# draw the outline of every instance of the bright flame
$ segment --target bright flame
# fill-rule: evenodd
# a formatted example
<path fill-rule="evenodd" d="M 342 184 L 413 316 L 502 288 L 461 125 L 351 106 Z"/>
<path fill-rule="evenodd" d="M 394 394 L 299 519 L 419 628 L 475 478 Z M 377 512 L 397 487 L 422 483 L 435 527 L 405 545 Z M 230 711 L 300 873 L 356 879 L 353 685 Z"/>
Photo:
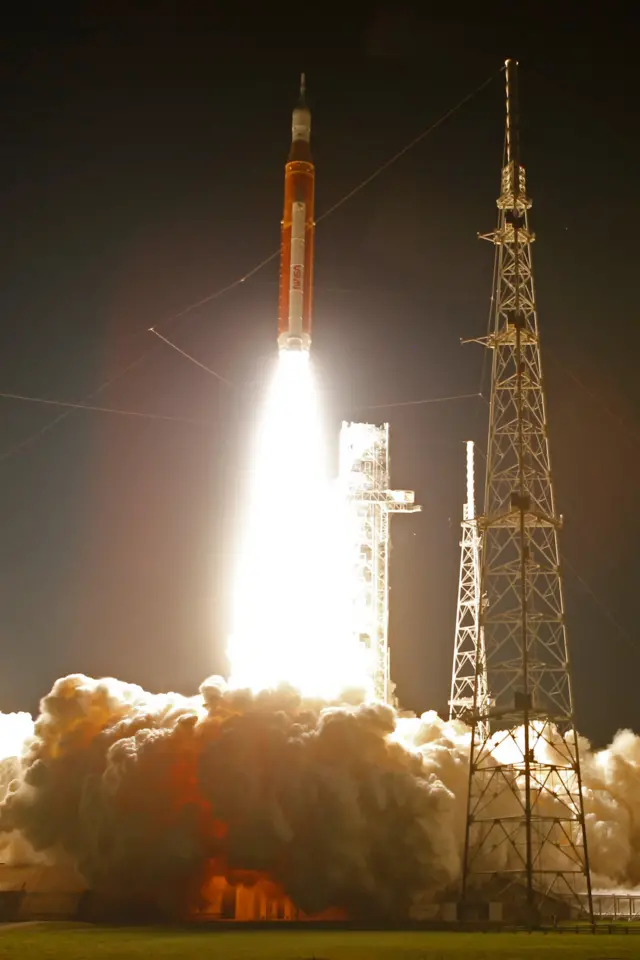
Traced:
<path fill-rule="evenodd" d="M 18 758 L 22 755 L 25 745 L 34 734 L 34 723 L 30 714 L 25 712 L 6 714 L 0 713 L 0 762 L 6 759 Z"/>
<path fill-rule="evenodd" d="M 349 606 L 352 596 L 348 566 L 349 553 L 342 542 L 347 526 L 336 484 L 329 480 L 317 389 L 309 356 L 306 352 L 281 351 L 267 400 L 255 453 L 255 468 L 234 600 L 234 632 L 229 642 L 230 686 L 256 691 L 288 683 L 307 696 L 332 699 L 348 688 L 370 692 L 365 650 L 350 631 Z"/>

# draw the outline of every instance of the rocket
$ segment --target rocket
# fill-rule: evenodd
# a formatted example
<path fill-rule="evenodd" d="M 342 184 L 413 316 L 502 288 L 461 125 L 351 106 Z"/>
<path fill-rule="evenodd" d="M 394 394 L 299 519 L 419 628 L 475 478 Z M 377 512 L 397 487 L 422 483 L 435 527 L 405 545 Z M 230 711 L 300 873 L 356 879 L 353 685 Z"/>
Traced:
<path fill-rule="evenodd" d="M 309 351 L 311 342 L 313 283 L 314 233 L 315 229 L 314 205 L 315 169 L 311 156 L 310 145 L 311 115 L 305 97 L 305 77 L 302 73 L 299 102 L 292 114 L 292 136 L 290 152 L 285 166 L 284 203 L 281 236 L 278 325 L 278 346 L 280 350 Z"/>

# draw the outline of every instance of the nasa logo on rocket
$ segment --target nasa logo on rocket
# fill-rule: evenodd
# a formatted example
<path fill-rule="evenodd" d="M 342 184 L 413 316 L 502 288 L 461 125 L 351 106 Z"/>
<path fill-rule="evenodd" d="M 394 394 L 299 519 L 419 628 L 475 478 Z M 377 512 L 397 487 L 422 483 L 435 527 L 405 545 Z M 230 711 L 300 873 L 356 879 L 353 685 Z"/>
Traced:
<path fill-rule="evenodd" d="M 301 77 L 300 98 L 292 116 L 292 138 L 290 152 L 285 168 L 284 205 L 282 225 L 279 288 L 278 344 L 280 350 L 310 350 L 311 334 L 313 297 L 314 213 L 315 168 L 311 156 L 310 146 L 311 116 L 305 97 L 305 76 Z"/>

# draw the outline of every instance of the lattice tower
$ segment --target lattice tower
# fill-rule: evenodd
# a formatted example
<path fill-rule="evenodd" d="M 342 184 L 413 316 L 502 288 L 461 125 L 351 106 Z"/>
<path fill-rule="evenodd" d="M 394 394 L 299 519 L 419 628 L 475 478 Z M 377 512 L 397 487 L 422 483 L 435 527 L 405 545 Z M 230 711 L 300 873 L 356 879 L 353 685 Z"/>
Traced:
<path fill-rule="evenodd" d="M 484 644 L 479 629 L 480 599 L 480 559 L 481 541 L 476 514 L 474 464 L 474 441 L 466 441 L 467 495 L 463 510 L 460 569 L 451 693 L 449 704 L 450 708 L 450 718 L 469 722 L 473 709 L 476 678 L 476 656 L 480 661 L 477 678 L 480 699 L 484 702 L 487 696 L 486 660 L 484 653 Z M 485 737 L 488 731 L 482 722 L 482 732 Z"/>
<path fill-rule="evenodd" d="M 463 899 L 469 901 L 483 889 L 502 897 L 508 888 L 514 904 L 520 902 L 527 922 L 536 923 L 544 912 L 555 912 L 558 898 L 569 898 L 574 909 L 593 918 L 579 753 L 574 720 L 558 542 L 561 521 L 554 503 L 531 252 L 534 237 L 529 228 L 525 169 L 520 163 L 516 98 L 516 62 L 506 62 L 507 118 L 498 228 L 485 237 L 497 245 L 497 267 L 492 330 L 484 342 L 493 352 L 484 514 L 478 523 L 482 535 L 480 632 L 484 639 L 488 688 L 484 691 L 482 657 L 476 661 L 463 888 Z"/>

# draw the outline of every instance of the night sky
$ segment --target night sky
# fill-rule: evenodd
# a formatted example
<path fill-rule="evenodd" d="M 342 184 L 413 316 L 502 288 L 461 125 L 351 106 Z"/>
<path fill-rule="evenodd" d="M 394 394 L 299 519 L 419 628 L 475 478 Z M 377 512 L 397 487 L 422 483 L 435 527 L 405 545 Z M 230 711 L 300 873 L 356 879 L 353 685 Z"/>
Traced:
<path fill-rule="evenodd" d="M 372 405 L 483 392 L 483 347 L 459 342 L 487 331 L 493 248 L 476 237 L 495 226 L 503 137 L 503 60 L 520 59 L 523 158 L 533 199 L 534 256 L 557 500 L 566 522 L 561 541 L 578 726 L 599 744 L 622 726 L 640 727 L 636 698 L 640 645 L 637 619 L 639 418 L 636 221 L 639 203 L 634 65 L 626 50 L 631 24 L 556 15 L 553 5 L 537 5 L 537 19 L 491 3 L 483 19 L 454 22 L 438 7 L 373 4 L 295 19 L 295 6 L 263 4 L 250 19 L 245 6 L 186 3 L 87 3 L 76 5 L 22 4 L 19 23 L 4 26 L 0 54 L 0 391 L 75 403 L 115 379 L 88 403 L 181 419 L 146 419 L 96 412 L 60 408 L 0 399 L 0 709 L 33 711 L 56 677 L 71 672 L 116 676 L 155 689 L 192 693 L 210 673 L 224 671 L 230 582 L 250 431 L 276 334 L 277 260 L 215 299 L 173 321 L 186 307 L 235 282 L 278 248 L 283 175 L 299 73 L 307 71 L 317 177 L 317 215 L 327 210 L 493 73 L 495 79 L 433 133 L 318 225 L 314 351 L 336 440 L 340 419 L 388 418 L 392 426 L 392 485 L 415 489 L 423 514 L 393 520 L 391 644 L 394 680 L 405 708 L 445 710 L 450 678 L 464 485 L 464 439 L 486 446 L 487 406 L 480 398 L 366 411 Z M 147 333 L 152 324 L 199 360 L 233 382 L 229 388 Z M 296 507 L 285 497 L 274 509 Z"/>

